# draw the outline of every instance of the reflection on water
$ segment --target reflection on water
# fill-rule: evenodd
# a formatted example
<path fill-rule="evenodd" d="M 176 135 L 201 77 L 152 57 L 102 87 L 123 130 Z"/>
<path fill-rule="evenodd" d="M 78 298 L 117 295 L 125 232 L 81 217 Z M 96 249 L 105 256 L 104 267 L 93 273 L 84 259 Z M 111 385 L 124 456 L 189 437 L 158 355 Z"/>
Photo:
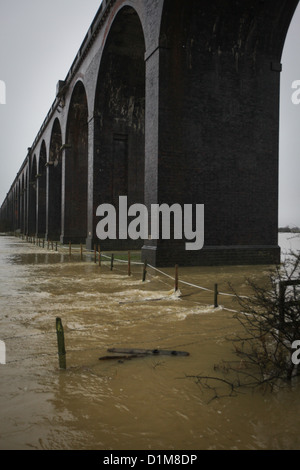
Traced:
<path fill-rule="evenodd" d="M 300 412 L 299 386 L 272 394 L 250 393 L 210 401 L 209 392 L 199 388 L 194 379 L 186 377 L 200 374 L 213 374 L 214 365 L 233 356 L 232 345 L 226 338 L 238 328 L 231 309 L 238 308 L 232 297 L 223 295 L 219 297 L 220 308 L 213 309 L 213 287 L 216 282 L 221 293 L 229 293 L 229 281 L 240 294 L 247 293 L 246 276 L 263 280 L 268 273 L 269 266 L 201 268 L 179 268 L 179 278 L 193 285 L 180 283 L 180 295 L 174 294 L 172 279 L 148 267 L 146 282 L 142 283 L 142 265 L 132 264 L 132 276 L 128 276 L 126 263 L 116 262 L 111 272 L 109 258 L 99 266 L 90 255 L 81 260 L 78 252 L 69 257 L 67 249 L 54 251 L 37 247 L 12 237 L 0 237 L 0 339 L 6 342 L 6 365 L 0 365 L 0 449 L 118 449 L 139 450 L 264 449 L 299 449 Z M 189 351 L 190 357 L 152 356 L 123 361 L 114 360 L 98 361 L 110 347 L 158 348 Z M 67 354 L 67 371 L 59 371 L 55 325 L 56 316 L 61 317 L 64 326 Z M 280 244 L 285 248 L 300 248 L 299 238 L 280 233 Z M 173 269 L 164 269 L 164 273 L 174 277 Z M 209 290 L 197 289 L 197 285 Z"/>

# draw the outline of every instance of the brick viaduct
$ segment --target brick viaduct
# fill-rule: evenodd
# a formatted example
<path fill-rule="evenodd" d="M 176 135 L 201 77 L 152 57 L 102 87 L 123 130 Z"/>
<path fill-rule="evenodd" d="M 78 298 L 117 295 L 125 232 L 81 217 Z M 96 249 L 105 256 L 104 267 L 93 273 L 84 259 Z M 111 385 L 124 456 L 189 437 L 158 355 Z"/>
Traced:
<path fill-rule="evenodd" d="M 205 247 L 199 251 L 185 251 L 183 241 L 174 240 L 102 241 L 102 250 L 142 248 L 142 257 L 155 266 L 182 265 L 254 264 L 279 262 L 280 253 L 278 242 L 278 167 L 279 101 L 281 57 L 287 31 L 299 0 L 104 0 L 64 81 L 58 82 L 55 100 L 2 205 L 0 215 L 3 229 L 52 240 L 83 242 L 90 248 L 98 241 L 96 237 L 96 208 L 103 203 L 118 204 L 118 195 L 127 195 L 129 204 L 140 202 L 149 207 L 155 203 L 205 204 Z"/>

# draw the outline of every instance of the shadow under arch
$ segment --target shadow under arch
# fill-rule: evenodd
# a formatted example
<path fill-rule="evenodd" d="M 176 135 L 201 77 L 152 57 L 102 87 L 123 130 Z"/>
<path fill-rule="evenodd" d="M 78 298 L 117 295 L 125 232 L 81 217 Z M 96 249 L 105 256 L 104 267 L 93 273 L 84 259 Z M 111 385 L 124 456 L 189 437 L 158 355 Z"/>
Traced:
<path fill-rule="evenodd" d="M 28 176 L 29 181 L 28 200 L 28 236 L 36 236 L 37 224 L 37 183 L 36 179 L 37 175 L 37 159 L 35 153 L 30 161 L 29 175 Z"/>
<path fill-rule="evenodd" d="M 62 144 L 62 135 L 61 126 L 58 118 L 56 118 L 53 124 L 50 142 L 49 156 L 49 160 L 47 163 L 47 214 L 46 221 L 47 219 L 46 236 L 47 240 L 56 241 L 60 240 L 61 230 L 61 217 L 62 195 L 62 151 L 63 153 Z"/>
<path fill-rule="evenodd" d="M 26 195 L 27 193 L 25 185 L 25 178 L 24 173 L 23 171 L 21 178 L 21 199 L 20 197 L 21 203 L 21 221 L 20 225 L 21 233 L 25 234 L 26 230 Z"/>
<path fill-rule="evenodd" d="M 69 108 L 67 125 L 65 150 L 63 156 L 62 179 L 62 229 L 60 239 L 62 243 L 71 242 L 78 243 L 86 241 L 87 233 L 87 205 L 88 183 L 88 109 L 87 98 L 85 88 L 82 82 L 78 81 L 74 88 Z"/>
<path fill-rule="evenodd" d="M 37 179 L 37 238 L 44 238 L 46 231 L 46 171 L 47 153 L 45 141 L 43 139 L 41 146 L 38 164 L 38 172 L 36 177 Z"/>
<path fill-rule="evenodd" d="M 16 182 L 16 187 L 15 192 L 16 190 L 15 197 L 15 228 L 16 230 L 20 230 L 20 226 L 21 214 L 20 215 L 21 209 L 21 195 L 20 180 Z"/>
<path fill-rule="evenodd" d="M 93 214 L 92 223 L 89 228 L 90 238 L 87 243 L 91 245 L 96 236 L 96 209 L 101 204 L 108 203 L 114 205 L 118 215 L 119 196 L 128 196 L 128 205 L 144 202 L 145 132 L 145 41 L 142 25 L 138 14 L 132 7 L 124 6 L 117 14 L 109 31 L 102 56 L 96 90 L 94 116 L 94 154 L 92 208 Z M 112 240 L 101 241 L 101 246 L 108 249 L 112 246 L 118 249 L 141 248 L 142 240 L 133 241 L 127 240 Z"/>

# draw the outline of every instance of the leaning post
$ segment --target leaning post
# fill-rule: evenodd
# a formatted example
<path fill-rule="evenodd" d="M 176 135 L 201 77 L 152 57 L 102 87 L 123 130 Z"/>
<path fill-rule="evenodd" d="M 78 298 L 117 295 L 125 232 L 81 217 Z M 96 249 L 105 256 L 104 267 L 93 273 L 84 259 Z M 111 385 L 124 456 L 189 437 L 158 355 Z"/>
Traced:
<path fill-rule="evenodd" d="M 57 339 L 58 349 L 59 365 L 60 369 L 66 369 L 66 354 L 64 336 L 64 332 L 62 322 L 60 318 L 56 318 L 56 325 Z"/>
<path fill-rule="evenodd" d="M 214 308 L 218 308 L 218 284 L 215 284 L 214 287 Z"/>
<path fill-rule="evenodd" d="M 111 269 L 110 267 L 111 271 L 113 270 L 114 262 L 114 254 L 111 254 Z"/>
<path fill-rule="evenodd" d="M 143 272 L 142 281 L 144 282 L 146 281 L 147 269 L 147 261 L 145 261 L 144 264 L 143 268 Z"/>
<path fill-rule="evenodd" d="M 129 250 L 128 253 L 128 276 L 131 276 L 131 254 Z"/>
<path fill-rule="evenodd" d="M 175 284 L 174 289 L 176 293 L 178 290 L 178 284 L 179 280 L 178 273 L 178 265 L 175 265 Z"/>

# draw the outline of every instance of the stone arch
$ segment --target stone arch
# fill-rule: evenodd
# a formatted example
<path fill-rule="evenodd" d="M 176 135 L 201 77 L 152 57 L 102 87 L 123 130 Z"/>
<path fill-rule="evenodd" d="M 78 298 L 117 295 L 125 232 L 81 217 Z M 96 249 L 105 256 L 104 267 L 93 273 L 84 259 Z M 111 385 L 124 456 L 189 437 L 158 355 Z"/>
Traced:
<path fill-rule="evenodd" d="M 37 160 L 35 153 L 31 159 L 29 173 L 29 179 L 28 202 L 28 236 L 35 236 L 37 229 L 37 213 L 36 209 L 37 203 L 37 183 L 36 179 L 37 173 Z"/>
<path fill-rule="evenodd" d="M 16 181 L 15 196 L 15 229 L 18 230 L 20 229 L 20 188 L 20 180 L 18 179 L 17 183 Z"/>
<path fill-rule="evenodd" d="M 46 173 L 47 153 L 45 141 L 43 140 L 41 145 L 38 163 L 37 184 L 37 237 L 44 238 L 46 231 Z"/>
<path fill-rule="evenodd" d="M 24 177 L 24 234 L 28 234 L 28 211 L 29 191 L 29 171 L 30 165 L 28 161 L 25 167 L 23 175 Z"/>
<path fill-rule="evenodd" d="M 25 234 L 25 230 L 26 208 L 26 196 L 25 183 L 24 172 L 23 170 L 21 177 L 21 216 L 20 227 L 21 233 Z"/>
<path fill-rule="evenodd" d="M 53 124 L 50 142 L 49 157 L 47 168 L 48 187 L 47 202 L 48 200 L 47 207 L 48 211 L 47 216 L 47 238 L 53 240 L 59 240 L 61 233 L 61 217 L 62 195 L 62 151 L 63 153 L 62 133 L 61 126 L 58 118 L 56 118 Z"/>
<path fill-rule="evenodd" d="M 93 230 L 94 237 L 96 222 L 95 217 L 98 204 L 109 203 L 118 208 L 119 196 L 127 196 L 129 205 L 136 203 L 143 203 L 144 199 L 145 119 L 145 41 L 142 25 L 138 14 L 132 7 L 124 6 L 118 12 L 110 28 L 103 51 L 97 82 L 94 114 L 95 118 L 94 127 L 94 161 L 93 202 Z M 119 246 L 129 247 L 128 240 Z"/>
<path fill-rule="evenodd" d="M 64 198 L 63 203 L 63 223 L 61 239 L 62 242 L 72 241 L 77 242 L 82 242 L 86 240 L 87 234 L 87 217 L 88 165 L 88 109 L 87 98 L 85 88 L 82 82 L 78 81 L 75 85 L 70 103 L 68 115 L 66 137 L 66 145 L 64 154 L 63 177 Z"/>

